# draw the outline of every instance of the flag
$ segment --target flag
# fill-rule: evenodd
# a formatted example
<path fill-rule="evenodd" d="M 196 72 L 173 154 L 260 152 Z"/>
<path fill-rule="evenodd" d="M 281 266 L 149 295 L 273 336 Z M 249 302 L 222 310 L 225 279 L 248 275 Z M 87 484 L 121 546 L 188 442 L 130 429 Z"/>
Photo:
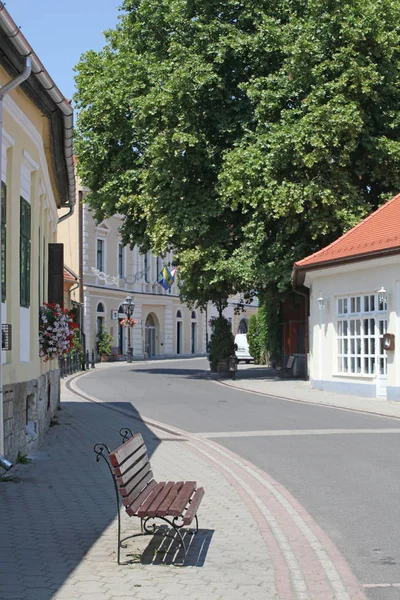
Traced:
<path fill-rule="evenodd" d="M 172 281 L 175 282 L 176 276 L 178 269 L 178 267 L 174 267 L 171 271 L 171 273 Z"/>
<path fill-rule="evenodd" d="M 164 266 L 161 271 L 160 276 L 161 278 L 158 283 L 166 290 L 169 291 L 174 281 L 174 277 L 172 275 L 168 267 L 169 266 Z"/>

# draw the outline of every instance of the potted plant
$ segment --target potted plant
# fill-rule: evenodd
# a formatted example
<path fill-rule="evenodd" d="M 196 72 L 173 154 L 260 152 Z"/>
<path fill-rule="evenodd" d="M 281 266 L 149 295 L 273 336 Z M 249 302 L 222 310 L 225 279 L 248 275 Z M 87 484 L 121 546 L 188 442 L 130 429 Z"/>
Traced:
<path fill-rule="evenodd" d="M 235 355 L 235 345 L 234 336 L 231 330 L 231 326 L 228 320 L 221 316 L 213 321 L 213 330 L 209 344 L 209 359 L 211 371 L 226 375 L 229 375 L 229 358 Z"/>
<path fill-rule="evenodd" d="M 109 355 L 110 357 L 112 347 L 113 337 L 107 330 L 105 327 L 101 327 L 97 335 L 97 350 L 100 357 L 101 362 L 107 362 Z"/>
<path fill-rule="evenodd" d="M 73 343 L 74 333 L 79 326 L 73 321 L 73 316 L 69 310 L 65 309 L 58 304 L 50 303 L 43 303 L 39 311 L 39 355 L 45 362 L 56 358 L 60 358 L 68 353 L 71 349 Z"/>

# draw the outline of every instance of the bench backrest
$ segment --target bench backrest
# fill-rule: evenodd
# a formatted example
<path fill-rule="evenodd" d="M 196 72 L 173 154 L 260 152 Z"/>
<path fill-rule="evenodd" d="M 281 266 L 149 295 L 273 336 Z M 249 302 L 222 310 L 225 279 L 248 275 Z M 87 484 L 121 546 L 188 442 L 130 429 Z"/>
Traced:
<path fill-rule="evenodd" d="M 157 484 L 154 480 L 145 444 L 141 434 L 139 432 L 115 450 L 110 453 L 109 458 L 123 503 L 127 508 L 132 507 L 145 490 L 148 491 Z"/>

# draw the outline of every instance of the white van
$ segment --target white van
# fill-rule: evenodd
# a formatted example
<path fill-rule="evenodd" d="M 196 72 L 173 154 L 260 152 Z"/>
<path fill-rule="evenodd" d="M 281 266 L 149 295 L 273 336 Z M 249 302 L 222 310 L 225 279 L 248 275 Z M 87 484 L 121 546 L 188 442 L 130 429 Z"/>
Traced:
<path fill-rule="evenodd" d="M 235 344 L 237 345 L 237 349 L 235 352 L 238 362 L 243 361 L 249 363 L 254 360 L 249 351 L 249 347 L 246 334 L 237 334 L 235 337 Z"/>

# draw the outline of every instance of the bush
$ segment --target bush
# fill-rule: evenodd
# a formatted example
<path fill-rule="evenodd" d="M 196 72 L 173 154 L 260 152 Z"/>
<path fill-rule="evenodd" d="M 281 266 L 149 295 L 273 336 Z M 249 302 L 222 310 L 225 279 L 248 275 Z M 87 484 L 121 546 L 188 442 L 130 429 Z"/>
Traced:
<path fill-rule="evenodd" d="M 98 354 L 103 355 L 110 355 L 112 347 L 113 337 L 106 329 L 104 326 L 99 331 L 97 335 L 97 348 Z"/>
<path fill-rule="evenodd" d="M 209 360 L 212 368 L 216 369 L 218 361 L 226 359 L 235 354 L 235 347 L 234 336 L 231 330 L 231 326 L 228 320 L 223 317 L 218 317 L 214 322 L 214 328 L 209 344 Z"/>
<path fill-rule="evenodd" d="M 254 359 L 255 364 L 260 364 L 263 351 L 259 329 L 259 318 L 255 315 L 251 315 L 249 319 L 249 324 L 247 336 L 247 340 L 249 345 L 249 350 L 250 354 Z"/>

